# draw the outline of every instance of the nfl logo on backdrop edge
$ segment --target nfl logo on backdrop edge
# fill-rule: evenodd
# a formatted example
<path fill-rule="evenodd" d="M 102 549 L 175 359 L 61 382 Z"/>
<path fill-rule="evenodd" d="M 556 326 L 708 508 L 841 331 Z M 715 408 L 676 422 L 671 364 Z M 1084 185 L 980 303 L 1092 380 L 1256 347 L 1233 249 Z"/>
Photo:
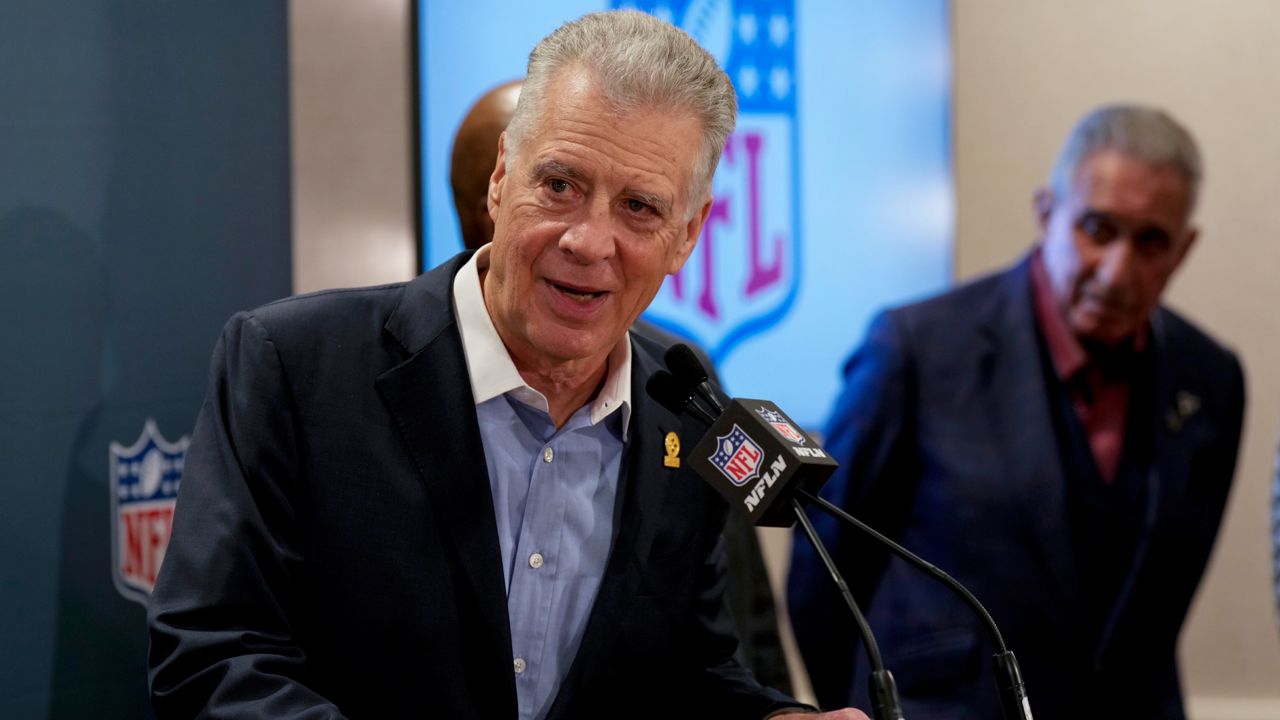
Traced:
<path fill-rule="evenodd" d="M 112 575 L 116 588 L 124 598 L 145 604 L 154 586 L 155 578 L 167 547 L 189 435 L 171 443 L 162 436 L 154 420 L 148 417 L 139 438 L 129 447 L 112 441 L 109 448 L 109 462 L 111 507 Z"/>

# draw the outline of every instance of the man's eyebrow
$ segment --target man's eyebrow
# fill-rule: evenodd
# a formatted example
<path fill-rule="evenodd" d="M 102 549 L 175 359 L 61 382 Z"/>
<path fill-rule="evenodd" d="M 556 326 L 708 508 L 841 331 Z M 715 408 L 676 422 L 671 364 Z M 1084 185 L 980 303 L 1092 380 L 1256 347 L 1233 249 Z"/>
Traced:
<path fill-rule="evenodd" d="M 1155 221 L 1132 221 L 1121 215 L 1104 210 L 1087 207 L 1076 218 L 1077 223 L 1091 219 L 1110 223 L 1122 231 L 1133 235 L 1150 233 L 1154 232 L 1163 237 L 1169 238 L 1176 237 L 1177 233 Z"/>
<path fill-rule="evenodd" d="M 585 179 L 586 175 L 576 168 L 552 158 L 548 158 L 534 165 L 530 171 L 530 177 L 537 179 L 555 176 L 560 176 L 575 180 Z M 662 195 L 628 186 L 623 189 L 624 195 L 651 206 L 660 214 L 665 215 L 670 211 L 671 202 Z"/>
<path fill-rule="evenodd" d="M 531 176 L 535 178 L 540 178 L 557 175 L 566 177 L 572 179 L 580 179 L 584 177 L 583 173 L 573 167 L 553 159 L 548 159 L 540 162 L 531 169 Z"/>
<path fill-rule="evenodd" d="M 666 215 L 670 209 L 670 203 L 668 199 L 660 195 L 628 187 L 623 189 L 625 195 L 653 207 L 660 215 Z"/>

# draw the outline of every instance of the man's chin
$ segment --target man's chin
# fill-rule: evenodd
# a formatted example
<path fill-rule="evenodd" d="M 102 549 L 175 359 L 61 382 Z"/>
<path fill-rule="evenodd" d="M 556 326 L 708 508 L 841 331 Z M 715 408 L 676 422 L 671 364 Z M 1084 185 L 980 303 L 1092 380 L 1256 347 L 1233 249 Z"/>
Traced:
<path fill-rule="evenodd" d="M 576 329 L 560 326 L 547 328 L 535 336 L 535 348 L 546 358 L 561 362 L 573 362 L 593 359 L 608 355 L 616 343 L 618 338 L 611 338 L 601 331 Z"/>
<path fill-rule="evenodd" d="M 1074 334 L 1085 345 L 1091 344 L 1109 347 L 1120 345 L 1134 336 L 1137 326 L 1131 322 L 1110 322 L 1091 320 L 1072 322 Z"/>

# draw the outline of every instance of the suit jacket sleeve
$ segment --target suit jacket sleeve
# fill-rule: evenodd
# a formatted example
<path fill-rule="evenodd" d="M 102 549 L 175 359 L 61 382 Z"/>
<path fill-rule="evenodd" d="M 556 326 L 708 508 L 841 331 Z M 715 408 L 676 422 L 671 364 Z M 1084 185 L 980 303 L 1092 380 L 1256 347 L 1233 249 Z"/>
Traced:
<path fill-rule="evenodd" d="M 701 704 L 688 715 L 696 717 L 727 717 L 762 718 L 780 711 L 811 709 L 770 688 L 762 688 L 749 670 L 739 663 L 735 653 L 738 643 L 734 623 L 725 600 L 726 564 L 723 536 L 717 533 L 710 553 L 706 555 L 698 574 L 695 621 L 689 635 L 695 639 L 691 646 L 701 655 L 698 662 L 703 671 L 694 677 L 701 686 L 690 693 L 678 693 L 677 697 L 697 698 Z M 725 516 L 721 512 L 718 522 L 722 524 Z"/>
<path fill-rule="evenodd" d="M 307 686 L 306 660 L 289 619 L 296 616 L 295 578 L 302 570 L 296 486 L 300 481 L 289 383 L 267 330 L 250 315 L 239 314 L 228 323 L 214 353 L 209 390 L 189 447 L 170 544 L 148 611 L 151 639 L 149 663 L 153 702 L 159 717 L 259 718 L 341 718 L 338 709 Z"/>
<path fill-rule="evenodd" d="M 914 458 L 912 443 L 910 359 L 899 314 L 883 312 L 873 320 L 863 343 L 846 365 L 844 385 L 826 429 L 826 451 L 841 464 L 820 494 L 856 515 L 877 519 L 881 533 L 897 535 L 911 499 Z M 788 603 L 794 631 L 817 698 L 824 707 L 838 707 L 849 701 L 855 652 L 862 651 L 849 611 L 807 537 L 796 535 L 788 584 Z M 810 511 L 811 519 L 864 612 L 875 584 L 888 559 L 887 551 L 824 514 Z"/>

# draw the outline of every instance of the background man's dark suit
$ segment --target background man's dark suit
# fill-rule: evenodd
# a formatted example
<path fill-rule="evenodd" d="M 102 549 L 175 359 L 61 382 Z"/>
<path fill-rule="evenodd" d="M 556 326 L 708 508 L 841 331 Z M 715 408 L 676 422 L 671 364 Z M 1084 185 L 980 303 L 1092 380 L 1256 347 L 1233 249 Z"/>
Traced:
<path fill-rule="evenodd" d="M 829 427 L 828 450 L 842 464 L 823 494 L 869 520 L 967 585 L 988 607 L 1021 663 L 1036 717 L 1181 717 L 1175 650 L 1177 635 L 1208 558 L 1233 473 L 1243 406 L 1243 378 L 1237 359 L 1172 311 L 1159 307 L 1151 317 L 1149 394 L 1134 393 L 1129 407 L 1130 433 L 1150 436 L 1152 461 L 1141 487 L 1137 541 L 1115 605 L 1104 609 L 1101 634 L 1090 633 L 1082 588 L 1099 569 L 1080 566 L 1073 544 L 1065 460 L 1055 427 L 1056 391 L 1032 310 L 1028 259 L 1013 268 L 924 302 L 880 315 L 847 368 L 846 386 Z M 843 530 L 832 552 L 860 595 L 910 718 L 999 718 L 991 665 L 993 647 L 971 611 L 929 579 Z M 790 583 L 790 606 L 795 630 L 821 703 L 844 702 L 856 683 L 865 693 L 866 662 L 846 622 L 846 612 L 808 545 L 798 542 Z M 832 523 L 818 519 L 827 539 L 837 536 Z"/>
<path fill-rule="evenodd" d="M 207 717 L 390 717 L 511 718 L 517 713 L 507 610 L 494 513 L 460 339 L 451 308 L 451 281 L 466 254 L 408 284 L 319 294 L 274 303 L 230 322 L 215 354 L 210 392 L 195 431 L 169 555 L 151 606 L 153 685 L 156 708 L 167 716 L 195 716 L 216 684 Z M 664 436 L 674 430 L 689 448 L 703 428 L 683 425 L 640 391 L 664 349 L 644 339 L 633 344 L 633 412 L 620 483 L 613 549 L 578 652 L 549 717 L 653 717 L 678 707 L 680 716 L 712 711 L 718 717 L 758 717 L 791 703 L 759 686 L 731 658 L 735 642 L 722 601 L 723 565 L 719 536 L 726 508 L 717 495 L 689 471 L 664 468 Z M 244 624 L 222 617 L 235 610 Z"/>

